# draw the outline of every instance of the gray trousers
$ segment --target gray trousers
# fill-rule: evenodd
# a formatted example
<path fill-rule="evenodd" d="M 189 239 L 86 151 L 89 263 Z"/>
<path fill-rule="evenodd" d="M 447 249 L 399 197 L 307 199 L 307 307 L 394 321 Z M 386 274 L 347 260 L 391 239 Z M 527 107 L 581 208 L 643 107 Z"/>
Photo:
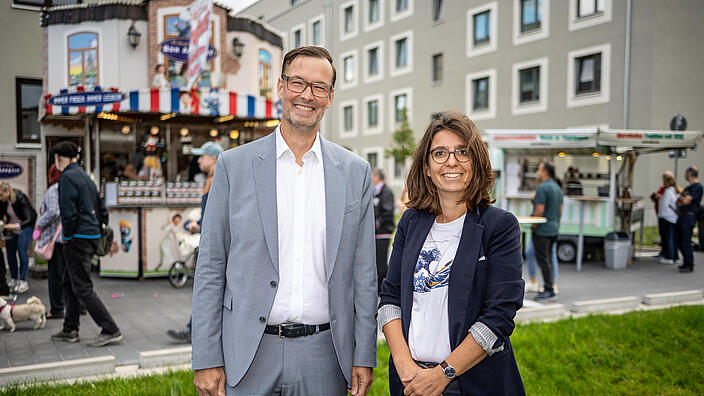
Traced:
<path fill-rule="evenodd" d="M 309 336 L 296 338 L 280 338 L 276 335 L 264 334 L 253 361 L 245 376 L 234 388 L 226 385 L 226 392 L 227 396 L 242 395 L 322 396 L 346 395 L 347 384 L 338 362 L 332 339 L 331 330 Z"/>

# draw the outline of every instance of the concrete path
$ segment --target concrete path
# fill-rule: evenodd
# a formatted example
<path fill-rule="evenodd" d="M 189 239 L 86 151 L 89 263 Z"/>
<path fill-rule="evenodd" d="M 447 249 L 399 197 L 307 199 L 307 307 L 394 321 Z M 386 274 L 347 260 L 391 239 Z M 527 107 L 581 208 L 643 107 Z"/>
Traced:
<path fill-rule="evenodd" d="M 80 342 L 75 344 L 51 342 L 49 336 L 61 329 L 62 320 L 48 320 L 45 329 L 33 330 L 30 322 L 17 323 L 17 332 L 0 331 L 0 369 L 89 358 L 114 356 L 114 362 L 108 363 L 118 367 L 141 365 L 140 352 L 165 350 L 185 346 L 169 339 L 165 333 L 167 329 L 183 327 L 189 318 L 191 303 L 191 283 L 182 289 L 173 289 L 166 279 L 148 279 L 144 281 L 129 279 L 114 279 L 94 277 L 95 288 L 120 327 L 126 339 L 119 345 L 95 349 L 86 347 L 87 342 L 98 334 L 99 329 L 89 316 L 81 316 Z M 693 273 L 683 274 L 677 272 L 677 267 L 658 264 L 652 257 L 642 257 L 636 260 L 624 271 L 607 270 L 601 262 L 585 262 L 581 273 L 576 272 L 574 264 L 560 264 L 559 279 L 559 302 L 568 310 L 580 301 L 631 296 L 641 299 L 647 294 L 704 289 L 704 253 L 695 252 L 695 263 L 700 263 Z M 19 296 L 19 303 L 23 303 L 31 296 L 38 296 L 48 306 L 47 280 L 30 280 L 30 291 Z M 539 303 L 532 301 L 535 293 L 527 293 L 525 303 L 526 308 L 541 307 Z"/>

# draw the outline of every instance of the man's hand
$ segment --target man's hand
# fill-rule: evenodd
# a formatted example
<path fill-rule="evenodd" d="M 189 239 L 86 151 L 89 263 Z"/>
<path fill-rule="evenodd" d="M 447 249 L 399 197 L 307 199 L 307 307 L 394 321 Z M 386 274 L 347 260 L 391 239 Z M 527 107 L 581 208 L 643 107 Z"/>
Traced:
<path fill-rule="evenodd" d="M 404 391 L 404 395 L 429 396 L 440 396 L 450 382 L 450 380 L 446 378 L 440 366 L 437 366 L 430 369 L 421 369 L 411 378 L 405 378 L 401 380 L 405 388 Z"/>
<path fill-rule="evenodd" d="M 11 231 L 17 231 L 21 229 L 20 224 L 18 223 L 11 223 L 5 225 L 5 228 Z"/>
<path fill-rule="evenodd" d="M 226 376 L 223 367 L 213 367 L 215 368 L 204 369 L 195 371 L 194 380 L 194 384 L 198 392 L 199 396 L 225 396 L 225 386 Z"/>
<path fill-rule="evenodd" d="M 353 366 L 352 371 L 352 387 L 348 391 L 354 396 L 365 396 L 368 392 L 371 386 L 373 379 L 373 369 L 369 367 L 365 367 Z"/>

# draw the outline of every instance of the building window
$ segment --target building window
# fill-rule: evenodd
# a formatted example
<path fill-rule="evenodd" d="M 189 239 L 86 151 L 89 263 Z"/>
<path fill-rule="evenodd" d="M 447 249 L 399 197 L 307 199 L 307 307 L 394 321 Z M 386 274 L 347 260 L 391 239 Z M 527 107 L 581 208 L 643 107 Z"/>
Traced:
<path fill-rule="evenodd" d="M 315 21 L 312 25 L 312 33 L 311 31 L 312 37 L 312 44 L 315 45 L 320 45 L 321 41 L 321 30 L 320 32 L 321 25 L 321 21 Z"/>
<path fill-rule="evenodd" d="M 394 121 L 397 123 L 401 123 L 403 120 L 403 112 L 407 110 L 407 94 L 402 94 L 394 96 Z"/>
<path fill-rule="evenodd" d="M 540 29 L 542 20 L 541 4 L 541 0 L 521 0 L 521 34 L 533 30 Z"/>
<path fill-rule="evenodd" d="M 604 0 L 577 0 L 577 18 L 581 18 L 603 13 L 605 9 L 604 4 Z"/>
<path fill-rule="evenodd" d="M 439 53 L 432 56 L 432 82 L 436 84 L 442 82 L 443 78 L 443 54 Z"/>
<path fill-rule="evenodd" d="M 302 33 L 301 30 L 298 30 L 294 31 L 294 48 L 297 48 L 301 46 L 302 42 L 302 36 L 301 38 Z"/>
<path fill-rule="evenodd" d="M 353 32 L 354 28 L 354 23 L 353 8 L 352 4 L 344 9 L 344 31 L 345 33 L 349 33 Z"/>
<path fill-rule="evenodd" d="M 340 40 L 343 41 L 355 36 L 356 36 L 358 31 L 357 26 L 357 7 L 357 0 L 352 0 L 344 3 L 340 6 L 340 13 L 339 17 L 340 25 Z"/>
<path fill-rule="evenodd" d="M 481 111 L 489 109 L 489 77 L 485 77 L 473 80 L 472 81 L 472 87 L 474 100 L 472 109 L 475 111 Z"/>
<path fill-rule="evenodd" d="M 575 61 L 576 79 L 575 84 L 575 90 L 578 95 L 581 94 L 597 92 L 601 90 L 601 54 L 597 53 L 576 58 Z"/>
<path fill-rule="evenodd" d="M 611 21 L 612 17 L 613 0 L 569 0 L 569 15 L 570 15 L 568 27 L 570 31 L 572 31 L 597 25 L 603 23 Z"/>
<path fill-rule="evenodd" d="M 394 164 L 394 178 L 397 179 L 402 179 L 404 175 L 404 164 L 402 161 L 398 161 L 395 157 L 393 160 Z"/>
<path fill-rule="evenodd" d="M 475 46 L 483 44 L 488 43 L 490 39 L 491 27 L 490 14 L 492 13 L 488 10 L 477 14 L 473 15 L 474 29 L 474 34 L 473 41 Z"/>
<path fill-rule="evenodd" d="M 608 103 L 610 99 L 610 53 L 611 47 L 609 43 L 601 45 L 572 51 L 568 52 L 567 95 L 567 106 L 572 107 Z"/>
<path fill-rule="evenodd" d="M 376 152 L 370 152 L 368 153 L 367 154 L 367 160 L 369 163 L 372 169 L 377 169 L 378 167 L 378 153 Z"/>
<path fill-rule="evenodd" d="M 260 95 L 272 99 L 271 81 L 272 61 L 271 54 L 265 50 L 261 49 L 259 51 L 259 85 Z"/>
<path fill-rule="evenodd" d="M 367 51 L 368 57 L 368 76 L 376 76 L 379 72 L 379 48 L 375 47 Z"/>
<path fill-rule="evenodd" d="M 350 106 L 346 106 L 343 108 L 344 126 L 344 130 L 347 134 L 348 133 L 352 132 L 354 127 L 353 116 L 353 108 L 350 104 Z"/>
<path fill-rule="evenodd" d="M 433 10 L 432 17 L 434 22 L 440 21 L 443 17 L 443 0 L 433 0 Z"/>
<path fill-rule="evenodd" d="M 395 90 L 389 93 L 389 105 L 391 110 L 387 112 L 389 115 L 389 126 L 388 130 L 393 131 L 398 129 L 403 121 L 405 115 L 408 122 L 412 125 L 412 88 L 406 87 L 401 89 Z"/>
<path fill-rule="evenodd" d="M 368 5 L 369 9 L 368 14 L 368 18 L 367 20 L 369 25 L 376 23 L 380 21 L 380 0 L 368 0 Z"/>
<path fill-rule="evenodd" d="M 352 55 L 345 57 L 343 62 L 344 66 L 344 81 L 345 83 L 349 83 L 353 82 L 354 78 L 355 71 L 354 64 L 354 59 Z"/>
<path fill-rule="evenodd" d="M 407 73 L 412 72 L 413 66 L 413 31 L 407 31 L 391 37 L 390 42 L 391 75 L 392 76 L 396 76 Z"/>
<path fill-rule="evenodd" d="M 398 20 L 409 16 L 413 14 L 414 4 L 414 0 L 392 0 L 391 13 L 391 21 L 393 22 Z"/>
<path fill-rule="evenodd" d="M 293 6 L 297 5 L 300 1 L 301 0 L 290 0 L 291 6 Z"/>
<path fill-rule="evenodd" d="M 367 103 L 367 127 L 372 128 L 377 127 L 379 124 L 378 114 L 379 110 L 379 100 L 372 100 Z"/>
<path fill-rule="evenodd" d="M 169 14 L 163 16 L 163 35 L 164 39 L 175 38 L 185 39 L 187 41 L 190 36 L 190 20 L 185 20 L 180 18 L 181 14 Z M 180 88 L 185 87 L 187 83 L 186 79 L 187 63 L 173 60 L 164 57 L 163 61 L 166 67 L 166 76 L 171 86 Z M 215 60 L 220 58 L 215 56 L 208 62 L 209 67 L 201 73 L 198 87 L 210 87 L 210 72 L 215 69 L 216 64 Z M 217 47 L 216 42 L 216 31 L 220 31 L 215 28 L 215 20 L 211 20 L 211 32 L 210 45 Z"/>
<path fill-rule="evenodd" d="M 17 132 L 17 143 L 40 143 L 40 125 L 38 119 L 39 107 L 39 103 L 42 96 L 42 79 L 16 78 L 16 110 Z"/>
<path fill-rule="evenodd" d="M 82 32 L 68 36 L 68 50 L 69 72 L 68 78 L 70 87 L 79 86 L 94 86 L 99 84 L 98 33 Z"/>
<path fill-rule="evenodd" d="M 520 81 L 519 86 L 519 99 L 520 103 L 532 102 L 540 100 L 540 68 L 536 66 L 536 67 L 527 68 L 519 71 L 519 77 Z"/>

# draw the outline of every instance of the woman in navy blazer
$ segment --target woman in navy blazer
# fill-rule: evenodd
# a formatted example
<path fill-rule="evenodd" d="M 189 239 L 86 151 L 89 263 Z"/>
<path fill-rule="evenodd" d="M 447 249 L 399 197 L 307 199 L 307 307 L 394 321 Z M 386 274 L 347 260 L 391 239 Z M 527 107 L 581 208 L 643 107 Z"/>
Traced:
<path fill-rule="evenodd" d="M 383 282 L 378 315 L 379 327 L 385 334 L 391 353 L 389 376 L 391 395 L 453 395 L 525 395 L 509 337 L 515 326 L 513 318 L 522 305 L 524 288 L 519 224 L 515 216 L 508 212 L 491 206 L 490 192 L 495 178 L 490 163 L 487 149 L 473 123 L 463 113 L 445 112 L 435 115 L 416 150 L 407 181 L 409 202 L 396 231 L 387 276 Z M 454 244 L 438 245 L 433 233 L 451 226 L 456 230 Z M 426 361 L 414 355 L 439 356 L 435 361 Z M 433 268 L 433 256 L 437 263 Z"/>

